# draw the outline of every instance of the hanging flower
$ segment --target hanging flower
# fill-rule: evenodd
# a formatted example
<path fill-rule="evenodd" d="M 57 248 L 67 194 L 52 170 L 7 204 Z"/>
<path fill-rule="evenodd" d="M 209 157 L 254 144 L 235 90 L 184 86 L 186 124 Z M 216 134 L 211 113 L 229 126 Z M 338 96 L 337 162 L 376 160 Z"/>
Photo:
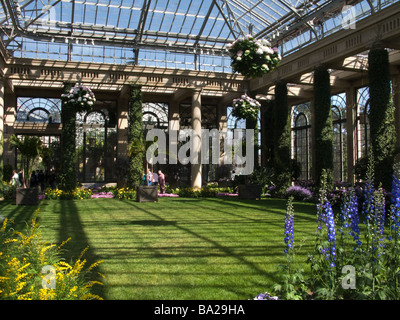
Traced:
<path fill-rule="evenodd" d="M 73 104 L 77 112 L 90 111 L 92 107 L 96 101 L 95 95 L 90 88 L 79 83 L 72 87 L 68 92 L 61 95 L 62 99 L 68 104 Z"/>
<path fill-rule="evenodd" d="M 274 70 L 279 64 L 282 59 L 277 48 L 272 48 L 270 42 L 265 39 L 256 39 L 249 34 L 245 37 L 237 40 L 232 43 L 227 45 L 228 50 L 232 60 L 231 65 L 234 72 L 238 72 L 245 76 L 252 78 L 261 77 L 261 76 Z"/>
<path fill-rule="evenodd" d="M 232 116 L 233 116 L 239 119 L 253 119 L 253 120 L 257 119 L 259 111 L 261 105 L 257 100 L 250 97 L 246 94 L 245 94 L 240 97 L 241 98 L 234 99 L 232 105 L 233 105 Z"/>

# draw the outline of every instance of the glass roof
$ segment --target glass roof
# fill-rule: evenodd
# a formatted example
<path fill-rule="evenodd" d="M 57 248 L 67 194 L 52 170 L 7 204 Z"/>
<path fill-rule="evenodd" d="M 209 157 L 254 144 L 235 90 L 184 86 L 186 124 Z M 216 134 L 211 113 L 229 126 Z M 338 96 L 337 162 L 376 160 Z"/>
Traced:
<path fill-rule="evenodd" d="M 226 48 L 227 44 L 250 33 L 257 38 L 266 38 L 276 45 L 284 56 L 342 28 L 342 21 L 350 13 L 342 8 L 346 3 L 350 6 L 355 19 L 359 20 L 399 0 L 365 0 L 361 1 L 323 0 L 149 0 L 0 0 L 0 30 L 4 46 L 12 56 L 17 57 L 80 61 L 120 64 L 134 64 L 146 66 L 227 72 L 231 72 L 230 61 Z"/>

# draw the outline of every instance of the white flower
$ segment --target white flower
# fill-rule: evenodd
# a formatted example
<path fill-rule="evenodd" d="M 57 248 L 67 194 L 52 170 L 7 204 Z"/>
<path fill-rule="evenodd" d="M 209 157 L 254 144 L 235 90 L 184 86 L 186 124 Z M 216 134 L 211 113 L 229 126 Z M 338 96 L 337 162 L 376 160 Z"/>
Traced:
<path fill-rule="evenodd" d="M 270 55 L 274 54 L 274 50 L 270 47 L 264 46 L 263 48 L 263 52 Z"/>
<path fill-rule="evenodd" d="M 259 55 L 263 55 L 264 54 L 264 50 L 262 48 L 258 48 L 256 51 L 257 54 Z"/>
<path fill-rule="evenodd" d="M 241 61 L 243 59 L 240 57 L 236 57 L 236 61 Z"/>
<path fill-rule="evenodd" d="M 264 46 L 271 46 L 271 44 L 267 39 L 263 39 L 261 40 Z"/>

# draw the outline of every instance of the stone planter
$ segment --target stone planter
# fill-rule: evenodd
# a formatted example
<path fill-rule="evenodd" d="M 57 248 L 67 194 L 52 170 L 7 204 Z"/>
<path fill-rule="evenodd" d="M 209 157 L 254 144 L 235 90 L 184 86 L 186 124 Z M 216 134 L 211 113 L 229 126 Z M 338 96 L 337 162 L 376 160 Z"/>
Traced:
<path fill-rule="evenodd" d="M 32 188 L 16 188 L 16 205 L 38 205 L 38 198 L 39 190 L 36 186 Z"/>
<path fill-rule="evenodd" d="M 158 186 L 138 186 L 136 192 L 136 198 L 138 202 L 157 202 L 158 200 Z"/>
<path fill-rule="evenodd" d="M 238 188 L 239 192 L 238 193 L 239 199 L 251 199 L 249 200 L 261 199 L 261 195 L 262 191 L 261 185 L 251 184 L 247 184 L 249 185 L 239 185 Z"/>

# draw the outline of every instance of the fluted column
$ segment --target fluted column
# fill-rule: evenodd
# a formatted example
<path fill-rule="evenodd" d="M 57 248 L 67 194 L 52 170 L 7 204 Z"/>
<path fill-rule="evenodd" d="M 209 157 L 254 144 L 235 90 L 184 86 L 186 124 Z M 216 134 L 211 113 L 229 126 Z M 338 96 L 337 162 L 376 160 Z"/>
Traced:
<path fill-rule="evenodd" d="M 191 152 L 195 155 L 193 158 L 191 154 L 191 188 L 198 189 L 202 187 L 202 176 L 201 153 L 201 90 L 197 89 L 193 90 L 192 105 L 192 117 L 193 141 L 192 148 Z"/>

